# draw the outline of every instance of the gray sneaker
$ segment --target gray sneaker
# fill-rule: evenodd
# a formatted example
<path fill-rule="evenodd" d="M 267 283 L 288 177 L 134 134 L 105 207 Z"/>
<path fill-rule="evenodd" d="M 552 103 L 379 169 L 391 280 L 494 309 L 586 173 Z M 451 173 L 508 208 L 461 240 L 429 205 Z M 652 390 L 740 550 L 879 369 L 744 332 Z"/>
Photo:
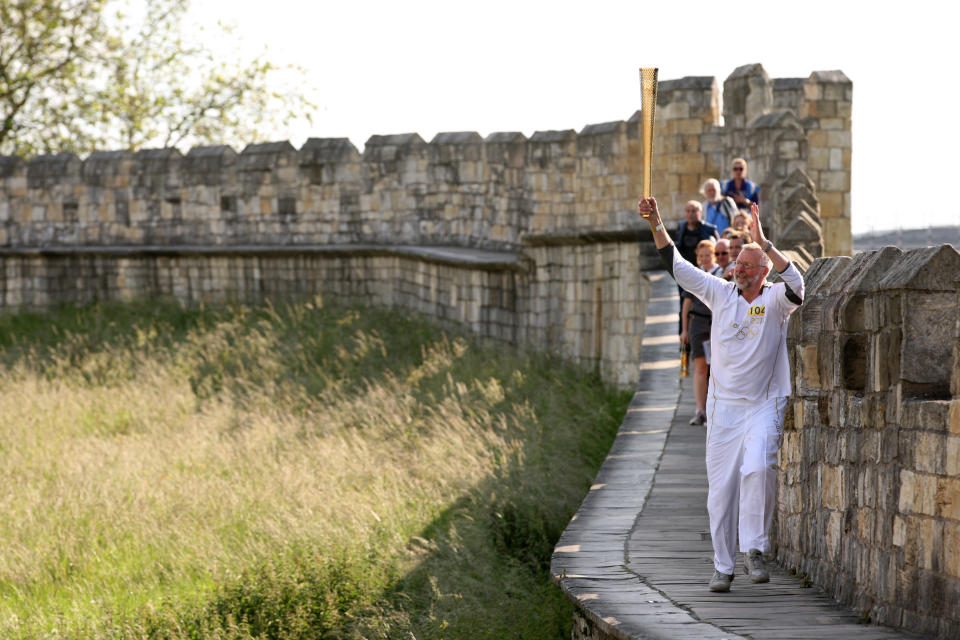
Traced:
<path fill-rule="evenodd" d="M 709 585 L 709 589 L 714 592 L 729 592 L 731 584 L 735 576 L 731 574 L 725 574 L 716 569 Z"/>
<path fill-rule="evenodd" d="M 769 582 L 770 577 L 764 561 L 762 553 L 757 549 L 750 549 L 745 558 L 745 573 L 749 574 L 751 583 L 764 583 Z"/>
<path fill-rule="evenodd" d="M 701 426 L 705 425 L 706 421 L 706 416 L 703 411 L 697 410 L 695 414 L 689 422 L 690 425 L 695 426 Z"/>

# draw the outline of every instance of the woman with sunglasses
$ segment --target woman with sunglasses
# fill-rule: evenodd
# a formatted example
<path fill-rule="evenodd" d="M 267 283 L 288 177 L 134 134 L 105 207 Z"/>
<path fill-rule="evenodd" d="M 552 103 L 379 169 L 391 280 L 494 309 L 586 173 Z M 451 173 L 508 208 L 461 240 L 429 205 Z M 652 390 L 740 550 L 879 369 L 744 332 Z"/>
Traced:
<path fill-rule="evenodd" d="M 752 204 L 759 204 L 759 187 L 754 183 L 747 179 L 747 164 L 745 159 L 741 158 L 735 158 L 732 164 L 732 171 L 733 177 L 723 183 L 723 195 L 731 197 L 735 202 L 739 209 L 749 211 Z"/>

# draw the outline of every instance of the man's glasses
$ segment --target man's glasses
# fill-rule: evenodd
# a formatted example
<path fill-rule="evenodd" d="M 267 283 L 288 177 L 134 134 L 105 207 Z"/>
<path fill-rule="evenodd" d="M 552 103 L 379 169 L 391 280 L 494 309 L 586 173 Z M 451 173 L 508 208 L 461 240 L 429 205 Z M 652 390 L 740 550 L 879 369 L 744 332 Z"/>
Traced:
<path fill-rule="evenodd" d="M 736 166 L 731 169 L 734 171 L 743 171 L 743 167 Z"/>
<path fill-rule="evenodd" d="M 688 213 L 697 213 L 701 211 L 698 209 L 693 208 L 689 208 L 685 210 L 687 214 Z"/>
<path fill-rule="evenodd" d="M 761 267 L 765 265 L 760 265 L 743 262 L 738 260 L 735 264 L 746 269 L 755 269 Z"/>
<path fill-rule="evenodd" d="M 715 252 L 716 257 L 717 256 L 720 256 L 729 255 L 729 252 L 725 251 L 717 251 L 719 252 Z"/>

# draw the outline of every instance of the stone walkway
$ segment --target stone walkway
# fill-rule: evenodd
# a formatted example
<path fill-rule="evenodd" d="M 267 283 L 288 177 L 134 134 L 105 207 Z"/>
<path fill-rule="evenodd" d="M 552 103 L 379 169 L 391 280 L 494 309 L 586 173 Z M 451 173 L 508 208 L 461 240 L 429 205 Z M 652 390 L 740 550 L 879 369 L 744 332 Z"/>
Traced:
<path fill-rule="evenodd" d="M 647 319 L 640 384 L 616 440 L 589 493 L 555 548 L 552 570 L 559 585 L 579 606 L 578 637 L 632 639 L 739 638 L 772 639 L 802 638 L 876 640 L 911 637 L 889 628 L 860 624 L 856 614 L 838 604 L 816 587 L 804 588 L 801 580 L 770 562 L 771 580 L 769 584 L 752 585 L 743 573 L 741 557 L 731 593 L 711 593 L 706 585 L 714 570 L 706 508 L 705 429 L 687 424 L 694 410 L 691 378 L 680 379 L 676 333 L 678 304 L 675 286 L 667 274 L 655 274 Z"/>

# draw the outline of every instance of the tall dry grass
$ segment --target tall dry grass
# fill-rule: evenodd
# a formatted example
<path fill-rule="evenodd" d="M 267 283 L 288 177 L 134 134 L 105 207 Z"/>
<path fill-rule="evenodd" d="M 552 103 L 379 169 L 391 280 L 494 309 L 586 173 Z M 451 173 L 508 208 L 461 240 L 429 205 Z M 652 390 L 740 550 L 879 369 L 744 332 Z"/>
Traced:
<path fill-rule="evenodd" d="M 275 307 L 188 310 L 172 305 L 117 305 L 0 317 L 0 511 L 0 638 L 232 638 L 557 637 L 567 632 L 570 610 L 545 576 L 550 548 L 587 487 L 625 408 L 625 397 L 553 359 L 482 345 L 402 314 L 323 307 L 318 300 Z"/>

